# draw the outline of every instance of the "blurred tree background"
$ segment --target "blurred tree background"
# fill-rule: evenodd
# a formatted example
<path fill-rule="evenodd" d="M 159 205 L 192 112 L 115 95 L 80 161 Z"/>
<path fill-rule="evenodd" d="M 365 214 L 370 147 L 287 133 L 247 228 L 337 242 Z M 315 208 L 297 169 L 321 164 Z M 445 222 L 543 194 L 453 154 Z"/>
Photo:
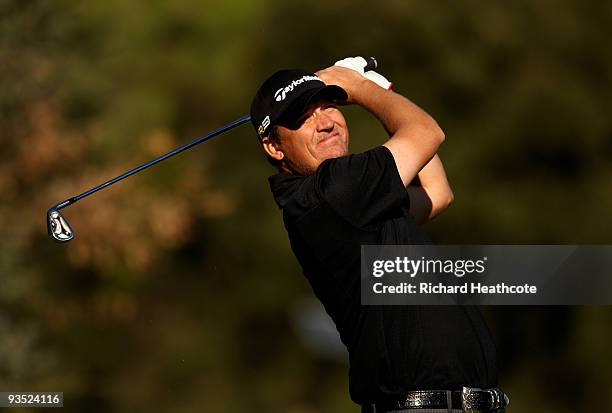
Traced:
<path fill-rule="evenodd" d="M 0 391 L 63 391 L 67 411 L 278 412 L 358 412 L 348 397 L 346 364 L 340 355 L 314 352 L 300 336 L 298 303 L 311 300 L 311 292 L 292 253 L 266 178 L 275 171 L 266 163 L 251 126 L 245 125 L 69 208 L 65 213 L 77 233 L 75 241 L 60 245 L 47 238 L 45 213 L 48 207 L 247 113 L 253 93 L 266 76 L 281 67 L 324 68 L 342 56 L 375 55 L 396 89 L 426 109 L 438 120 L 448 136 L 441 151 L 456 198 L 452 208 L 425 228 L 437 244 L 610 244 L 612 197 L 612 48 L 612 2 L 575 0 L 426 2 L 387 0 L 365 3 L 255 0 L 226 2 L 171 1 L 0 0 L 0 214 L 3 218 L 0 242 Z M 612 311 L 606 307 L 485 307 L 499 346 L 502 366 L 500 384 L 512 397 L 510 412 L 543 412 L 606 411 L 604 392 L 612 387 Z M 378 123 L 358 107 L 345 110 L 350 125 L 353 149 L 358 152 L 382 143 L 386 138 Z"/>

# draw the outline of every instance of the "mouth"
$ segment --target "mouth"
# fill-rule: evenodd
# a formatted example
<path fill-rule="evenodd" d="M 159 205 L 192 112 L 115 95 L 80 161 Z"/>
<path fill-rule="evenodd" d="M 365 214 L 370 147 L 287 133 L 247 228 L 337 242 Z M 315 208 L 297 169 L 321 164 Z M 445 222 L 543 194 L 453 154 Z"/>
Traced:
<path fill-rule="evenodd" d="M 339 134 L 338 132 L 334 132 L 325 135 L 321 138 L 318 140 L 317 145 L 323 143 L 332 139 L 339 136 Z"/>

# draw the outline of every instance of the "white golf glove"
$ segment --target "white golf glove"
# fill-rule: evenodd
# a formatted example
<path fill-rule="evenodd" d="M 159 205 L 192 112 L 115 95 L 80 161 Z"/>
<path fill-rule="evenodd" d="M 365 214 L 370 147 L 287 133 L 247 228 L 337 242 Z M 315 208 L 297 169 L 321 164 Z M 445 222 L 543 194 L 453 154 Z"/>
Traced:
<path fill-rule="evenodd" d="M 363 57 L 359 56 L 357 57 L 351 57 L 347 58 L 337 61 L 334 65 L 354 70 L 375 83 L 381 87 L 386 90 L 390 90 L 392 88 L 393 84 L 382 75 L 372 70 L 364 72 L 367 62 Z"/>

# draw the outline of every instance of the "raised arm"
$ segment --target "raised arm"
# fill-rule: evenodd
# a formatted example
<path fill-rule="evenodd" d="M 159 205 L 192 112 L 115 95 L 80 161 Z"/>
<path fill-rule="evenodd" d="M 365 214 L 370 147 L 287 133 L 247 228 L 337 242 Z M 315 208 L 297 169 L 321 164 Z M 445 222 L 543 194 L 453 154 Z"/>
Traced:
<path fill-rule="evenodd" d="M 347 91 L 349 103 L 356 103 L 371 112 L 382 124 L 391 137 L 383 144 L 392 152 L 400 177 L 406 187 L 429 162 L 433 158 L 444 139 L 444 134 L 436 122 L 425 112 L 416 105 L 397 93 L 385 90 L 355 71 L 350 69 L 335 66 L 317 72 L 318 76 L 326 83 L 339 85 Z"/>

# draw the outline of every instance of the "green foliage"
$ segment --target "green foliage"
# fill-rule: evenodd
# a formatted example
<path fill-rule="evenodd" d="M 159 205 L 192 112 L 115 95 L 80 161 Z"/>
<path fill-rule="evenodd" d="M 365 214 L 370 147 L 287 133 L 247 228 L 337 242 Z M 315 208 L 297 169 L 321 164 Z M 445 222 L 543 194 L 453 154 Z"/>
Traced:
<path fill-rule="evenodd" d="M 68 245 L 52 244 L 45 234 L 44 213 L 49 206 L 247 113 L 252 95 L 264 77 L 280 67 L 321 68 L 342 57 L 360 54 L 376 56 L 397 90 L 423 107 L 437 119 L 448 136 L 441 152 L 457 200 L 451 209 L 426 227 L 437 243 L 548 243 L 552 244 L 609 243 L 612 161 L 610 102 L 612 95 L 611 7 L 607 3 L 573 1 L 449 2 L 384 1 L 375 3 L 282 1 L 201 2 L 190 0 L 161 2 L 2 0 L 0 4 L 0 216 L 4 217 L 0 251 L 0 390 L 61 390 L 69 411 L 283 412 L 356 411 L 348 398 L 345 365 L 312 356 L 294 333 L 291 315 L 296 300 L 311 293 L 290 250 L 280 216 L 265 182 L 271 173 L 250 126 L 246 125 L 70 208 L 66 213 L 78 236 Z M 501 385 L 513 395 L 514 411 L 566 412 L 596 410 L 601 397 L 597 389 L 610 388 L 612 360 L 605 345 L 612 337 L 609 308 L 488 308 L 502 358 Z M 354 151 L 364 150 L 385 141 L 384 131 L 362 109 L 346 108 Z"/>

